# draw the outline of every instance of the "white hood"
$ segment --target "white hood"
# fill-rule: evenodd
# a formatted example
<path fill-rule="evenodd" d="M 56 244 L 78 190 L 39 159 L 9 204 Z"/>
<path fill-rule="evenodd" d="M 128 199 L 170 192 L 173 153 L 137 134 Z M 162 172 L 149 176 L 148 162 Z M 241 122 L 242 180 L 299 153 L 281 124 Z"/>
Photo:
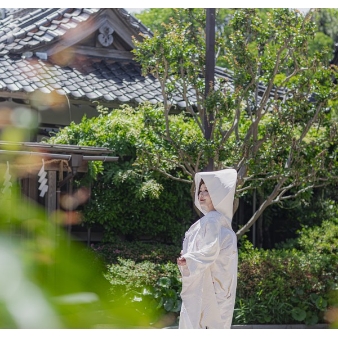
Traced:
<path fill-rule="evenodd" d="M 213 204 L 216 210 L 221 213 L 228 218 L 231 223 L 233 215 L 233 206 L 234 196 L 236 188 L 237 176 L 237 171 L 234 169 L 224 169 L 224 170 L 209 172 L 200 172 L 195 174 L 195 205 L 203 214 L 207 214 L 201 207 L 198 197 L 198 192 L 200 183 L 202 178 L 207 188 Z"/>

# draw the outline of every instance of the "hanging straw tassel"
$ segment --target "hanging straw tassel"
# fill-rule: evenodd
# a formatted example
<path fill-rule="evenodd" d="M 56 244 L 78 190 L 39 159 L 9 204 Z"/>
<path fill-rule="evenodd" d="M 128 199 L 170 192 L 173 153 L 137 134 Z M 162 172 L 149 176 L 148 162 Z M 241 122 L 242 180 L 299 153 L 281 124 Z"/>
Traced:
<path fill-rule="evenodd" d="M 39 181 L 40 185 L 38 189 L 41 191 L 39 196 L 42 197 L 44 197 L 45 194 L 48 190 L 47 180 L 46 175 L 47 177 L 47 172 L 45 171 L 44 164 L 45 164 L 43 159 L 42 158 L 42 163 L 43 163 L 41 168 L 38 174 L 39 178 L 38 183 Z"/>

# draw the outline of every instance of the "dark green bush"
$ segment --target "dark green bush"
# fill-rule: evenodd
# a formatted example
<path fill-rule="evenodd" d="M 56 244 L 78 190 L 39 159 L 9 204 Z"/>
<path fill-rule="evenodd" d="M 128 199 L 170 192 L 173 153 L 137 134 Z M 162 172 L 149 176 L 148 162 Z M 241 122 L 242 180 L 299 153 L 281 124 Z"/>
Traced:
<path fill-rule="evenodd" d="M 130 259 L 118 258 L 118 263 L 109 265 L 107 272 L 105 275 L 112 286 L 112 291 L 117 286 L 123 286 L 127 292 L 128 291 L 142 288 L 147 285 L 155 287 L 158 280 L 162 277 L 166 277 L 173 278 L 171 277 L 179 278 L 179 273 L 176 264 L 169 262 L 162 264 L 153 263 L 148 261 L 140 262 L 137 263 Z"/>
<path fill-rule="evenodd" d="M 328 302 L 328 293 L 333 286 L 337 277 L 338 261 L 334 261 L 327 255 L 309 254 L 296 250 L 287 250 L 283 249 L 277 250 L 251 249 L 240 253 L 237 295 L 234 319 L 235 324 L 250 324 L 265 323 L 282 324 L 303 323 L 311 325 L 322 321 Z"/>
<path fill-rule="evenodd" d="M 239 270 L 237 295 L 234 322 L 239 324 L 260 323 L 288 324 L 295 323 L 315 324 L 319 322 L 325 322 L 325 313 L 331 301 L 330 296 L 331 292 L 338 289 L 338 218 L 334 217 L 330 220 L 325 220 L 320 227 L 303 227 L 297 238 L 279 245 L 279 249 L 270 250 L 254 249 L 248 240 L 242 244 L 239 257 Z"/>
<path fill-rule="evenodd" d="M 91 247 L 104 261 L 107 265 L 118 263 L 119 258 L 125 259 L 129 259 L 137 263 L 148 261 L 156 264 L 160 264 L 170 262 L 176 264 L 176 259 L 181 251 L 181 247 L 173 245 L 169 245 L 160 243 L 147 243 L 136 241 L 131 242 L 115 240 L 106 243 L 92 244 Z"/>
<path fill-rule="evenodd" d="M 136 263 L 136 262 L 130 259 L 117 258 L 117 264 L 108 265 L 108 270 L 105 275 L 106 279 L 110 282 L 111 286 L 110 290 L 113 296 L 123 293 L 125 301 L 128 302 L 143 304 L 143 311 L 146 311 L 148 306 L 152 306 L 157 313 L 157 320 L 152 324 L 159 327 L 173 324 L 179 313 L 181 306 L 181 301 L 180 297 L 181 285 L 180 274 L 176 264 L 169 262 L 163 264 L 146 261 Z"/>
<path fill-rule="evenodd" d="M 191 199 L 189 190 L 190 185 L 167 179 L 161 176 L 154 174 L 152 185 L 160 183 L 163 189 L 159 194 L 158 198 L 153 198 L 147 193 L 141 199 L 137 194 L 139 193 L 138 186 L 138 182 L 139 178 L 135 178 L 132 174 L 124 173 L 127 177 L 122 182 L 115 176 L 122 175 L 122 171 L 118 168 L 119 164 L 114 164 L 104 175 L 100 175 L 93 186 L 90 202 L 85 205 L 84 212 L 85 223 L 90 226 L 92 224 L 99 224 L 104 227 L 105 240 L 109 242 L 114 240 L 118 235 L 122 235 L 134 240 L 146 239 L 169 243 L 180 242 L 183 235 L 193 220 L 193 213 Z"/>
<path fill-rule="evenodd" d="M 138 153 L 144 150 L 144 141 L 151 147 L 153 140 L 142 137 L 144 126 L 144 120 L 143 116 L 148 110 L 160 112 L 161 108 L 150 105 L 142 105 L 135 109 L 125 106 L 108 113 L 99 106 L 100 116 L 89 119 L 84 116 L 80 124 L 71 123 L 48 141 L 49 143 L 104 147 L 111 149 L 112 154 L 119 157 L 119 161 L 110 163 L 94 162 L 89 163 L 90 172 L 82 177 L 76 176 L 78 186 L 91 184 L 91 197 L 89 202 L 84 205 L 82 212 L 84 226 L 89 227 L 97 225 L 103 226 L 105 230 L 105 240 L 109 241 L 119 236 L 124 236 L 130 239 L 138 240 L 146 238 L 169 243 L 179 242 L 185 231 L 193 221 L 194 214 L 190 192 L 191 185 L 180 181 L 175 181 L 151 170 L 144 170 L 142 164 L 138 162 Z M 187 178 L 185 174 L 181 174 L 183 180 Z M 172 167 L 173 174 L 177 168 Z M 157 152 L 151 148 L 151 153 Z"/>

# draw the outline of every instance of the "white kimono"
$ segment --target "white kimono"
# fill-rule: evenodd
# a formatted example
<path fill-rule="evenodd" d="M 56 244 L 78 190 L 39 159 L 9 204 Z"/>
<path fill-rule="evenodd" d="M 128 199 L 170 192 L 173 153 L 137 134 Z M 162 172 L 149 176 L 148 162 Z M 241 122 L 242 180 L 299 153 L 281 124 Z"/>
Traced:
<path fill-rule="evenodd" d="M 231 227 L 233 201 L 237 175 L 236 170 L 229 169 L 218 172 L 213 172 L 214 176 L 205 177 L 206 173 L 200 173 L 197 178 L 195 176 L 197 190 L 201 176 L 209 190 L 210 196 L 217 211 L 211 211 L 191 226 L 186 233 L 183 243 L 182 257 L 186 258 L 186 265 L 179 267 L 182 277 L 182 305 L 179 322 L 179 329 L 230 329 L 233 315 L 237 283 L 237 266 L 238 262 L 237 243 L 237 237 Z M 222 191 L 223 198 L 219 199 L 218 196 L 212 194 L 212 186 L 217 187 L 218 195 Z M 195 199 L 195 203 L 200 209 L 199 202 Z M 222 189 L 218 188 L 222 182 Z M 227 186 L 223 185 L 226 180 Z M 231 212 L 229 206 L 230 202 Z"/>

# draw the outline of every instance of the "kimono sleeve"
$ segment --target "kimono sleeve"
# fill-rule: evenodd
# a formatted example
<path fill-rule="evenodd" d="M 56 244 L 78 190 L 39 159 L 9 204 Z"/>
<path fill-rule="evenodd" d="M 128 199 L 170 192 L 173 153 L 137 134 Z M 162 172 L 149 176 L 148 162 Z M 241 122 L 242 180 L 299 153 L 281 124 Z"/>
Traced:
<path fill-rule="evenodd" d="M 200 232 L 194 240 L 199 242 L 192 246 L 196 249 L 193 250 L 182 255 L 186 260 L 186 266 L 183 267 L 182 272 L 183 277 L 191 277 L 204 272 L 217 258 L 220 250 L 220 228 L 221 226 L 217 220 L 212 218 L 206 222 L 205 226 L 201 228 Z"/>

